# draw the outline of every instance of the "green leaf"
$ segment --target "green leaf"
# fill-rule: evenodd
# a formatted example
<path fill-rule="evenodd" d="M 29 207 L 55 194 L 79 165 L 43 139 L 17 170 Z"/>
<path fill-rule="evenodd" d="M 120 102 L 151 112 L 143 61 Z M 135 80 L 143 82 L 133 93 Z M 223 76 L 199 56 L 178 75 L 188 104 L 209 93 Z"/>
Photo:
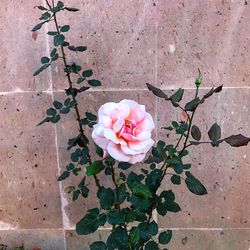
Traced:
<path fill-rule="evenodd" d="M 195 125 L 193 125 L 191 129 L 191 134 L 193 138 L 197 141 L 200 141 L 201 137 L 201 133 L 199 128 Z"/>
<path fill-rule="evenodd" d="M 44 64 L 49 63 L 50 59 L 47 57 L 42 57 L 41 59 L 41 63 Z"/>
<path fill-rule="evenodd" d="M 42 20 L 46 20 L 50 18 L 51 16 L 52 15 L 48 12 L 44 12 L 46 13 L 43 13 L 41 17 L 38 19 Z"/>
<path fill-rule="evenodd" d="M 176 213 L 180 211 L 181 211 L 181 209 L 179 205 L 175 202 L 168 202 L 170 203 L 166 202 L 165 205 L 166 203 L 166 207 L 167 211 L 171 212 Z"/>
<path fill-rule="evenodd" d="M 221 92 L 223 88 L 223 85 L 221 85 L 213 90 L 215 91 L 213 92 L 217 93 Z"/>
<path fill-rule="evenodd" d="M 156 222 L 155 221 L 151 221 L 153 222 L 149 223 L 148 228 L 148 232 L 149 230 L 150 235 L 154 236 L 155 235 L 158 233 L 158 226 Z"/>
<path fill-rule="evenodd" d="M 101 149 L 96 143 L 95 145 L 95 150 L 98 155 L 98 156 L 103 157 L 103 153 L 104 154 L 102 147 Z"/>
<path fill-rule="evenodd" d="M 92 212 L 87 213 L 76 225 L 76 230 L 77 234 L 82 235 L 86 235 L 90 234 L 94 232 L 98 229 L 98 227 L 104 224 L 106 220 L 106 218 L 105 214 L 100 214 L 99 216 L 99 210 L 97 215 L 95 212 L 90 213 Z"/>
<path fill-rule="evenodd" d="M 57 6 L 59 8 L 63 8 L 64 7 L 64 3 L 62 1 L 58 1 Z"/>
<path fill-rule="evenodd" d="M 88 80 L 88 84 L 93 87 L 96 87 L 101 86 L 101 82 L 99 80 L 91 79 L 93 80 Z"/>
<path fill-rule="evenodd" d="M 85 80 L 85 78 L 81 77 L 80 76 L 77 80 L 77 84 L 79 84 Z"/>
<path fill-rule="evenodd" d="M 118 167 L 119 168 L 123 170 L 125 170 L 131 167 L 133 165 L 131 163 L 125 162 L 119 162 Z"/>
<path fill-rule="evenodd" d="M 46 114 L 50 116 L 54 116 L 58 113 L 57 112 L 54 108 L 51 108 L 46 110 Z"/>
<path fill-rule="evenodd" d="M 58 181 L 60 181 L 64 180 L 70 176 L 70 172 L 66 171 L 65 171 L 58 177 Z"/>
<path fill-rule="evenodd" d="M 38 6 L 36 7 L 40 10 L 42 10 L 44 11 L 49 10 L 43 6 Z"/>
<path fill-rule="evenodd" d="M 107 250 L 107 248 L 106 244 L 102 241 L 97 241 L 93 243 L 90 245 L 90 250 Z"/>
<path fill-rule="evenodd" d="M 124 222 L 124 214 L 122 212 L 118 212 L 114 210 L 110 210 L 112 211 L 109 211 L 107 215 L 107 219 L 108 223 L 110 223 L 112 225 L 116 225 L 123 224 Z"/>
<path fill-rule="evenodd" d="M 54 57 L 57 51 L 57 49 L 55 47 L 50 53 L 50 57 Z"/>
<path fill-rule="evenodd" d="M 166 230 L 168 231 L 161 232 L 158 237 L 159 243 L 162 244 L 167 244 L 171 241 L 172 235 L 172 230 Z"/>
<path fill-rule="evenodd" d="M 148 83 L 146 83 L 147 86 L 149 90 L 153 92 L 153 94 L 160 98 L 164 98 L 164 99 L 168 100 L 168 98 L 166 94 L 160 89 L 156 87 L 155 87 L 152 85 Z"/>
<path fill-rule="evenodd" d="M 75 201 L 77 200 L 80 194 L 80 190 L 74 190 L 72 194 L 72 200 Z"/>
<path fill-rule="evenodd" d="M 104 168 L 103 163 L 102 165 L 102 161 L 94 161 L 92 164 L 86 167 L 86 175 L 89 176 L 95 175 L 102 171 Z"/>
<path fill-rule="evenodd" d="M 56 7 L 52 8 L 51 7 L 51 12 L 55 13 L 61 10 L 60 9 L 57 5 Z"/>
<path fill-rule="evenodd" d="M 66 7 L 64 8 L 68 11 L 75 12 L 79 11 L 79 9 L 70 7 Z"/>
<path fill-rule="evenodd" d="M 47 34 L 51 36 L 54 36 L 58 34 L 58 32 L 56 31 L 48 31 Z"/>
<path fill-rule="evenodd" d="M 33 76 L 37 76 L 38 75 L 44 70 L 50 66 L 50 64 L 45 64 L 37 70 L 33 75 Z"/>
<path fill-rule="evenodd" d="M 149 188 L 145 185 L 141 183 L 134 181 L 132 182 L 128 182 L 128 185 L 132 193 L 136 196 L 137 196 L 145 198 L 152 198 L 152 194 Z"/>
<path fill-rule="evenodd" d="M 182 184 L 181 183 L 181 177 L 178 175 L 173 175 L 171 178 L 171 182 L 176 185 Z"/>
<path fill-rule="evenodd" d="M 60 34 L 58 34 L 54 36 L 54 46 L 56 46 L 56 47 L 63 44 L 65 40 L 65 39 L 64 35 Z"/>
<path fill-rule="evenodd" d="M 106 209 L 108 209 L 112 207 L 115 201 L 115 196 L 113 190 L 110 188 L 103 188 L 100 193 L 100 195 L 99 199 L 101 208 Z"/>
<path fill-rule="evenodd" d="M 109 236 L 107 240 L 107 246 L 109 250 L 120 249 L 118 250 L 123 250 L 127 249 L 127 246 L 128 236 L 126 232 L 123 228 L 119 227 L 116 227 Z"/>
<path fill-rule="evenodd" d="M 184 89 L 180 88 L 169 98 L 174 102 L 178 102 L 181 101 L 184 93 Z"/>
<path fill-rule="evenodd" d="M 92 121 L 96 121 L 97 120 L 97 116 L 89 112 L 85 112 L 85 114 L 88 120 Z"/>
<path fill-rule="evenodd" d="M 188 171 L 185 173 L 187 178 L 186 177 L 185 182 L 190 192 L 191 192 L 197 195 L 203 195 L 207 194 L 207 190 L 206 189 L 201 182 L 197 179 Z"/>
<path fill-rule="evenodd" d="M 66 114 L 70 112 L 70 107 L 63 107 L 60 111 L 61 114 Z"/>
<path fill-rule="evenodd" d="M 209 131 L 208 132 L 209 138 L 213 141 L 218 141 L 221 137 L 221 130 L 220 126 L 216 123 L 214 123 L 211 127 Z"/>
<path fill-rule="evenodd" d="M 63 106 L 64 105 L 60 102 L 55 100 L 53 103 L 53 106 L 57 109 L 61 109 Z"/>
<path fill-rule="evenodd" d="M 44 22 L 43 22 L 41 23 L 40 23 L 34 26 L 32 30 L 32 32 L 34 32 L 38 30 L 43 26 Z"/>
<path fill-rule="evenodd" d="M 249 143 L 250 139 L 249 137 L 246 137 L 241 134 L 237 134 L 239 135 L 233 135 L 228 137 L 224 139 L 226 143 L 228 143 L 230 146 L 235 147 L 245 146 Z"/>
<path fill-rule="evenodd" d="M 133 244 L 137 243 L 139 241 L 140 237 L 140 232 L 138 228 L 134 227 L 130 230 L 129 239 L 129 241 Z"/>
<path fill-rule="evenodd" d="M 65 25 L 61 27 L 60 32 L 68 32 L 70 30 L 70 26 L 69 25 Z"/>
<path fill-rule="evenodd" d="M 93 75 L 93 71 L 91 70 L 85 70 L 87 71 L 83 71 L 82 74 L 83 77 L 89 77 Z"/>
<path fill-rule="evenodd" d="M 195 111 L 195 110 L 198 106 L 200 103 L 200 99 L 201 98 L 197 97 L 196 98 L 189 102 L 185 105 L 185 111 L 193 111 L 191 112 Z"/>
<path fill-rule="evenodd" d="M 56 115 L 56 116 L 50 118 L 50 121 L 53 123 L 57 123 L 60 119 L 60 115 Z"/>
<path fill-rule="evenodd" d="M 74 164 L 71 163 L 66 166 L 67 171 L 72 171 L 74 168 L 75 167 Z"/>
<path fill-rule="evenodd" d="M 146 243 L 145 248 L 144 250 L 159 250 L 158 244 L 157 243 L 153 241 L 150 241 Z"/>

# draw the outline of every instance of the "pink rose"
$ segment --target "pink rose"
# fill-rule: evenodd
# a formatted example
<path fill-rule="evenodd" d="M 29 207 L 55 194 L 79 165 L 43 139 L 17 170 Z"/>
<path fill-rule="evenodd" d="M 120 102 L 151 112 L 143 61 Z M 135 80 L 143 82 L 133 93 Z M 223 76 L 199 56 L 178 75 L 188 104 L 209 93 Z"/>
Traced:
<path fill-rule="evenodd" d="M 151 133 L 155 126 L 151 115 L 145 111 L 145 105 L 140 105 L 134 101 L 125 99 L 118 103 L 110 102 L 101 106 L 98 112 L 98 123 L 94 125 L 94 129 L 92 133 L 92 137 L 95 143 L 104 150 L 105 156 L 109 155 L 119 161 L 134 163 L 141 162 L 145 157 L 147 153 L 154 143 L 151 137 Z"/>

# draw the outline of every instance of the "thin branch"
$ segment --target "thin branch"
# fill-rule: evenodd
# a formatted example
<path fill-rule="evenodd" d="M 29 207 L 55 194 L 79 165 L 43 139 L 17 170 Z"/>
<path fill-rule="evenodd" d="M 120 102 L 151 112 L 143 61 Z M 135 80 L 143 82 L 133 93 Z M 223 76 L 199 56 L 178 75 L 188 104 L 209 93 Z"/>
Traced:
<path fill-rule="evenodd" d="M 77 101 L 76 102 L 76 98 L 73 94 L 72 97 L 72 98 L 75 102 L 76 103 L 74 107 L 76 114 L 76 119 L 78 122 L 80 134 L 81 134 L 82 138 L 86 138 L 83 127 L 80 121 L 81 119 Z M 66 53 L 65 53 L 63 45 L 60 45 L 61 50 L 62 54 L 63 64 L 64 62 L 64 67 L 67 68 L 68 64 L 67 65 Z M 71 78 L 70 74 L 67 70 L 66 75 L 70 89 L 71 88 L 73 87 L 73 82 Z M 57 32 L 60 34 L 59 26 L 57 21 L 56 12 L 54 15 L 54 21 Z M 97 187 L 100 188 L 101 188 L 100 182 L 96 175 L 94 175 L 94 179 Z M 88 160 L 89 164 L 92 164 L 91 158 L 89 152 L 88 154 Z M 54 0 L 52 0 L 52 5 L 54 9 L 55 5 Z M 84 142 L 84 146 L 87 146 L 87 144 L 88 143 Z"/>

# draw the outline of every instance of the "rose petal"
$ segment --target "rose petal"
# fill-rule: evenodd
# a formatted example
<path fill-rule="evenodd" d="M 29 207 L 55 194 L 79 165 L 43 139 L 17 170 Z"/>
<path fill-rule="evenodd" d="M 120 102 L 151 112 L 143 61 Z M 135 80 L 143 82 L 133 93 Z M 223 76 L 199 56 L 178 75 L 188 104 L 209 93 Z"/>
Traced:
<path fill-rule="evenodd" d="M 112 128 L 113 123 L 111 117 L 107 115 L 103 115 L 99 116 L 99 118 L 98 123 L 103 125 L 103 126 L 108 128 Z"/>
<path fill-rule="evenodd" d="M 122 138 L 118 138 L 117 136 L 112 129 L 106 128 L 105 128 L 103 133 L 105 138 L 106 138 L 117 144 L 125 145 L 127 144 Z"/>
<path fill-rule="evenodd" d="M 130 156 L 126 155 L 121 149 L 121 146 L 116 144 L 112 142 L 111 141 L 108 145 L 107 150 L 111 157 L 112 157 L 117 160 L 127 162 L 130 160 Z"/>
<path fill-rule="evenodd" d="M 113 125 L 113 129 L 115 133 L 119 132 L 123 127 L 125 122 L 123 118 L 118 118 L 117 120 Z"/>
<path fill-rule="evenodd" d="M 138 155 L 134 155 L 130 158 L 129 163 L 134 164 L 140 162 L 142 162 L 146 155 L 147 154 L 136 154 Z"/>
<path fill-rule="evenodd" d="M 100 117 L 102 115 L 106 115 L 110 116 L 118 106 L 118 104 L 113 102 L 108 102 L 110 103 L 107 103 L 101 106 L 99 110 L 98 111 L 98 117 Z"/>
<path fill-rule="evenodd" d="M 148 139 L 150 140 L 135 142 L 129 141 L 128 144 L 131 149 L 136 150 L 143 150 L 145 152 L 144 150 L 146 149 L 146 152 L 150 147 L 150 145 L 153 145 L 154 141 L 152 139 Z"/>
<path fill-rule="evenodd" d="M 126 145 L 122 145 L 121 148 L 124 153 L 129 155 L 133 155 L 138 154 L 138 152 L 130 148 Z"/>

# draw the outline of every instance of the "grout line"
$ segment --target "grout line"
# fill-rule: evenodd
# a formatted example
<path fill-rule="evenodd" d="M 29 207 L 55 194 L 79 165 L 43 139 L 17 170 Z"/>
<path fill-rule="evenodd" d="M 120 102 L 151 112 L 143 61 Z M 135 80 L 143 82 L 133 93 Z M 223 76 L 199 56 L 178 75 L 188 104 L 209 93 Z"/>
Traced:
<path fill-rule="evenodd" d="M 167 228 L 159 227 L 159 230 L 164 230 L 169 229 L 175 231 L 181 230 L 186 231 L 186 230 L 201 231 L 213 231 L 232 230 L 250 230 L 250 227 L 242 228 L 243 227 L 237 228 L 191 228 L 193 227 L 187 228 L 179 228 L 171 227 Z M 70 227 L 66 229 L 62 228 L 7 228 L 9 229 L 0 228 L 0 232 L 3 231 L 28 231 L 32 230 L 43 231 L 48 231 L 52 230 L 57 231 L 63 231 L 65 234 L 65 231 L 71 231 L 69 230 L 75 231 L 75 229 L 74 227 Z M 97 230 L 112 230 L 112 228 L 108 227 L 101 227 Z"/>
<path fill-rule="evenodd" d="M 52 92 L 54 93 L 58 93 L 65 92 L 65 90 L 50 90 L 50 86 L 48 90 L 41 91 L 27 90 L 23 90 L 19 89 L 15 91 L 6 91 L 0 92 L 0 95 L 10 95 L 20 93 L 35 93 L 39 94 L 40 93 L 44 93 L 51 94 Z M 88 92 L 90 93 L 95 92 L 108 92 L 106 91 L 113 92 L 119 92 L 138 91 L 148 91 L 148 89 L 146 88 L 134 88 L 136 89 L 130 88 L 116 88 L 102 89 L 100 88 L 96 89 L 92 88 L 87 91 Z M 240 87 L 223 87 L 224 90 L 237 89 L 250 89 L 250 86 L 244 86 Z M 163 87 L 165 88 L 160 88 L 160 89 L 168 91 L 172 90 L 176 90 L 180 87 L 168 87 L 170 88 Z M 200 90 L 209 90 L 213 87 L 212 86 L 210 87 L 200 87 Z M 195 90 L 195 88 L 191 87 L 183 87 L 184 90 Z"/>
<path fill-rule="evenodd" d="M 66 244 L 65 225 L 65 213 L 63 205 L 62 188 L 61 182 L 58 182 L 60 195 L 61 209 L 62 218 L 63 230 L 64 248 L 64 250 L 66 250 Z M 60 172 L 60 163 L 59 158 L 58 143 L 57 130 L 57 126 L 56 124 L 54 125 L 55 137 L 56 154 L 57 160 L 57 169 L 58 175 Z M 48 68 L 50 85 L 47 91 L 47 92 L 51 92 L 52 97 L 52 101 L 54 101 L 53 83 L 51 66 Z M 48 55 L 50 52 L 50 45 L 48 36 L 46 34 L 46 51 Z M 49 31 L 48 26 L 48 22 L 45 26 L 46 33 Z M 46 4 L 45 0 L 43 2 L 44 6 L 46 6 Z"/>

